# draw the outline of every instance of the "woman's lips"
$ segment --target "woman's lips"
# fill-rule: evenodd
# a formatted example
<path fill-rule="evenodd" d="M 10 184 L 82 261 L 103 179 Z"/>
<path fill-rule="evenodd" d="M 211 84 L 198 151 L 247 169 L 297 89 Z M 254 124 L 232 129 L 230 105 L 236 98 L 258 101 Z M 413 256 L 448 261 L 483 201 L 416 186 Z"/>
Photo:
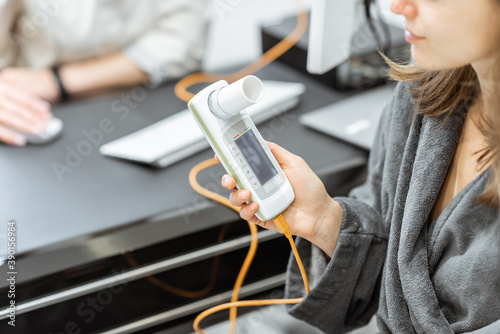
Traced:
<path fill-rule="evenodd" d="M 413 43 L 419 40 L 424 39 L 424 37 L 419 36 L 415 34 L 410 30 L 406 27 L 405 28 L 405 38 L 408 43 Z"/>

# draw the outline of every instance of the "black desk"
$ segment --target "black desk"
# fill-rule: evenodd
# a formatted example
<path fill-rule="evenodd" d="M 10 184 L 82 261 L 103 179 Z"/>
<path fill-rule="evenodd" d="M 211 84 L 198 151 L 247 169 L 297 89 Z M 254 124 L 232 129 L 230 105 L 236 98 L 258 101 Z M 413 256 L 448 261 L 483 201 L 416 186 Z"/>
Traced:
<path fill-rule="evenodd" d="M 175 97 L 172 83 L 151 91 L 135 88 L 117 96 L 110 96 L 55 107 L 54 112 L 64 123 L 64 134 L 59 140 L 48 145 L 17 148 L 0 144 L 0 220 L 3 233 L 9 220 L 17 220 L 17 249 L 18 283 L 26 282 L 51 273 L 125 252 L 219 225 L 237 218 L 236 213 L 220 205 L 206 200 L 195 193 L 188 184 L 188 173 L 195 164 L 214 155 L 209 149 L 163 170 L 102 156 L 98 151 L 98 146 L 133 132 L 185 108 L 186 104 Z M 304 158 L 332 192 L 342 191 L 350 177 L 345 174 L 366 164 L 367 153 L 304 127 L 298 123 L 298 115 L 346 97 L 346 93 L 338 93 L 283 65 L 275 63 L 256 74 L 263 79 L 304 82 L 307 88 L 297 108 L 259 127 L 264 137 L 281 145 Z M 223 174 L 222 166 L 215 166 L 199 176 L 200 184 L 217 188 L 226 193 L 220 186 L 220 178 Z M 102 140 L 96 145 L 90 143 L 84 132 L 95 132 L 97 128 L 102 134 Z M 65 160 L 69 151 L 79 151 L 88 154 L 79 160 L 73 157 L 69 166 Z M 6 288 L 6 268 L 1 266 L 0 288 Z M 55 165 L 70 167 L 64 170 L 59 169 L 59 175 L 54 171 Z M 7 250 L 3 247 L 0 254 Z"/>

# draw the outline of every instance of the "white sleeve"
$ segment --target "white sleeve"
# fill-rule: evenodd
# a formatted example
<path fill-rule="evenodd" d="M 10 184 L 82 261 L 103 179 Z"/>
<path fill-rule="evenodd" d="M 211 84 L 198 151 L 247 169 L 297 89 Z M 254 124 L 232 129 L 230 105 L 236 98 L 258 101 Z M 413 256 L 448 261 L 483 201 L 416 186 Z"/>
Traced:
<path fill-rule="evenodd" d="M 183 76 L 190 72 L 200 69 L 203 57 L 209 14 L 207 0 L 169 0 L 157 2 L 158 16 L 148 29 L 141 34 L 138 38 L 124 48 L 124 52 L 139 68 L 147 73 L 151 84 L 158 84 L 167 79 L 178 78 Z"/>
<path fill-rule="evenodd" d="M 21 36 L 13 36 L 12 33 L 19 10 L 19 1 L 15 0 L 0 0 L 0 70 L 6 67 L 13 65 L 15 61 L 16 43 L 21 43 L 24 38 Z"/>

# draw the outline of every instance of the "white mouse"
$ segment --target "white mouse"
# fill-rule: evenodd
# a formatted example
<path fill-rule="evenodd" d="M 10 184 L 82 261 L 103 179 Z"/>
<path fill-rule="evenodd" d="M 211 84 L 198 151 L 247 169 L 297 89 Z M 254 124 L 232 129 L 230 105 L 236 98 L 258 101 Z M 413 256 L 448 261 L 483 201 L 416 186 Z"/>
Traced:
<path fill-rule="evenodd" d="M 31 144 L 45 144 L 50 142 L 58 138 L 61 133 L 62 133 L 63 123 L 60 119 L 56 118 L 52 118 L 48 123 L 43 133 L 36 135 L 26 135 L 27 142 Z"/>

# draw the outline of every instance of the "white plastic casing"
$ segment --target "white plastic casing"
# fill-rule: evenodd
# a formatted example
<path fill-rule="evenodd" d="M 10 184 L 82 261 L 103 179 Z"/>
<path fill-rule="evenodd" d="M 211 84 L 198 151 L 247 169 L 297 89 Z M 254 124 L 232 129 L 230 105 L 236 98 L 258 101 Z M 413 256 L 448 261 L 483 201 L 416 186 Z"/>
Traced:
<path fill-rule="evenodd" d="M 219 158 L 226 171 L 236 179 L 238 189 L 247 189 L 251 191 L 252 195 L 251 201 L 259 203 L 259 209 L 256 215 L 259 219 L 265 221 L 275 218 L 289 206 L 295 198 L 292 186 L 252 121 L 248 116 L 245 110 L 240 108 L 249 106 L 262 97 L 254 80 L 253 75 L 247 83 L 251 89 L 245 89 L 242 85 L 247 77 L 229 86 L 226 81 L 222 80 L 211 85 L 200 92 L 189 101 L 188 106 L 210 145 Z M 267 183 L 255 185 L 256 176 L 249 179 L 245 174 L 252 163 L 247 160 L 247 165 L 242 167 L 241 158 L 244 154 L 236 156 L 232 153 L 240 147 L 234 143 L 249 131 L 252 131 L 259 144 L 277 173 Z M 213 104 L 219 102 L 215 109 L 220 107 L 223 111 L 222 115 L 214 110 Z M 214 98 L 214 94 L 218 94 L 218 98 L 214 103 Z M 241 96 L 242 92 L 246 95 L 246 99 Z M 265 194 L 264 189 L 267 191 L 272 188 L 269 192 Z M 257 177 L 257 171 L 253 172 Z"/>

